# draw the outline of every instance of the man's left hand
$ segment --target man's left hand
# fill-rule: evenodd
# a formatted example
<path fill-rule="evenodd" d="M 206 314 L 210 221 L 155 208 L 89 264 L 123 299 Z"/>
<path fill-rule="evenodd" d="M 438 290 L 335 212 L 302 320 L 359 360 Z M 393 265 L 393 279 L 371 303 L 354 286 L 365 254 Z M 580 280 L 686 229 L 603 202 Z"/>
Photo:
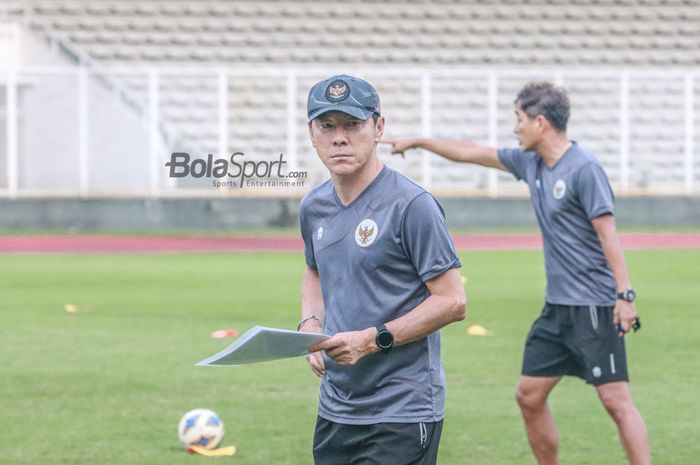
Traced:
<path fill-rule="evenodd" d="M 637 318 L 637 311 L 634 303 L 619 299 L 617 302 L 614 309 L 614 324 L 622 329 L 619 335 L 622 336 L 631 330 Z"/>
<path fill-rule="evenodd" d="M 360 331 L 354 331 L 338 333 L 332 337 L 310 347 L 309 350 L 313 352 L 322 350 L 339 365 L 354 365 L 362 358 L 367 355 L 378 351 L 375 341 L 376 333 L 376 328 L 367 328 L 366 330 Z"/>

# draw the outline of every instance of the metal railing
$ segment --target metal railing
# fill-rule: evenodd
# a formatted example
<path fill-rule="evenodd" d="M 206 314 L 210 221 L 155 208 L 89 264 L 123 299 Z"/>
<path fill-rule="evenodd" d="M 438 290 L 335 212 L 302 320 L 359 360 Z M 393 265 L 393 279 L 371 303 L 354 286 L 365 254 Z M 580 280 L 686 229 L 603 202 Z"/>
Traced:
<path fill-rule="evenodd" d="M 305 90 L 300 88 L 300 81 L 316 80 L 338 72 L 349 72 L 383 82 L 411 82 L 420 89 L 415 110 L 420 113 L 420 131 L 425 137 L 433 134 L 436 109 L 434 102 L 436 80 L 473 80 L 484 83 L 486 103 L 482 112 L 487 137 L 479 142 L 495 146 L 505 141 L 508 133 L 502 122 L 513 110 L 502 105 L 504 100 L 510 103 L 514 94 L 504 88 L 504 82 L 510 83 L 545 78 L 565 86 L 572 81 L 600 80 L 616 86 L 615 97 L 619 104 L 616 110 L 604 109 L 616 122 L 619 133 L 614 185 L 619 195 L 668 193 L 691 195 L 697 194 L 698 172 L 695 84 L 700 70 L 672 69 L 501 69 L 479 68 L 420 69 L 306 68 L 214 68 L 139 67 L 104 67 L 83 61 L 80 66 L 52 67 L 7 67 L 0 69 L 0 83 L 4 84 L 5 101 L 4 142 L 4 180 L 0 180 L 0 193 L 12 198 L 24 195 L 53 195 L 57 193 L 86 197 L 107 191 L 119 195 L 187 195 L 196 192 L 168 180 L 163 163 L 176 141 L 187 146 L 177 129 L 162 113 L 161 80 L 175 76 L 194 76 L 216 80 L 216 105 L 210 110 L 216 122 L 216 146 L 220 156 L 225 156 L 230 150 L 231 123 L 230 82 L 237 79 L 276 79 L 284 90 L 286 122 L 278 131 L 284 135 L 285 155 L 292 170 L 306 164 L 304 158 L 314 155 L 299 148 L 299 141 L 304 135 L 303 118 L 304 110 L 298 103 L 305 98 Z M 678 118 L 679 124 L 666 123 L 681 135 L 678 141 L 681 153 L 669 155 L 669 162 L 682 178 L 676 184 L 636 186 L 631 183 L 635 168 L 631 154 L 632 134 L 637 131 L 631 99 L 631 84 L 642 82 L 661 81 L 682 88 L 682 103 L 670 109 Z M 62 76 L 74 78 L 75 89 L 59 88 L 44 91 L 62 96 L 61 108 L 71 108 L 78 114 L 72 129 L 53 134 L 51 140 L 77 141 L 75 161 L 74 177 L 67 187 L 43 189 L 32 184 L 32 174 L 22 172 L 22 161 L 37 157 L 36 165 L 44 166 L 38 150 L 27 150 L 27 137 L 42 137 L 42 128 L 27 117 L 38 112 L 27 110 L 28 100 L 22 96 L 33 88 L 32 78 Z M 121 119 L 133 118 L 140 121 L 143 138 L 128 134 L 115 134 L 121 141 L 134 136 L 135 150 L 145 153 L 147 157 L 140 157 L 142 173 L 147 173 L 148 182 L 139 185 L 109 181 L 110 188 L 104 190 L 92 174 L 96 165 L 105 161 L 91 152 L 91 124 L 101 116 L 91 103 L 91 97 L 107 101 L 114 98 Z M 421 159 L 419 171 L 413 173 L 425 187 L 437 191 L 446 186 L 434 169 L 436 157 L 426 156 Z M 464 189 L 495 197 L 503 194 L 503 178 L 492 170 L 485 189 L 466 185 Z M 121 80 L 129 76 L 140 76 L 148 83 L 142 91 L 136 92 Z M 56 110 L 56 122 L 62 118 L 61 111 Z M 219 195 L 222 191 L 198 191 Z M 104 143 L 111 143 L 107 136 Z"/>

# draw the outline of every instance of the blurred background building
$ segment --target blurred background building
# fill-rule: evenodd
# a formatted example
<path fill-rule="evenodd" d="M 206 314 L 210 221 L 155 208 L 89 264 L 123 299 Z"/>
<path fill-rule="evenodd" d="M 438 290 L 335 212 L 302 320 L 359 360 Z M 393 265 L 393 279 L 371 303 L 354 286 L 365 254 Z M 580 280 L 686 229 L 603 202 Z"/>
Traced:
<path fill-rule="evenodd" d="M 0 228 L 73 227 L 85 229 L 183 227 L 197 229 L 294 225 L 297 199 L 328 176 L 307 139 L 305 104 L 311 84 L 334 73 L 353 73 L 373 82 L 381 95 L 388 137 L 417 134 L 466 139 L 499 146 L 513 146 L 513 100 L 518 90 L 530 80 L 550 80 L 567 87 L 573 108 L 568 135 L 599 156 L 632 224 L 700 224 L 700 97 L 700 0 L 602 0 L 460 1 L 440 0 L 323 2 L 319 1 L 38 0 L 8 1 L 0 2 L 0 189 Z M 409 153 L 405 159 L 389 156 L 387 147 L 379 147 L 380 158 L 443 198 L 451 215 L 460 225 L 532 225 L 524 184 L 515 182 L 510 174 L 451 163 L 432 155 Z M 170 178 L 165 164 L 173 152 L 187 152 L 194 158 L 227 158 L 234 152 L 243 152 L 247 161 L 274 161 L 283 153 L 289 170 L 308 173 L 303 187 L 213 188 L 211 178 Z"/>

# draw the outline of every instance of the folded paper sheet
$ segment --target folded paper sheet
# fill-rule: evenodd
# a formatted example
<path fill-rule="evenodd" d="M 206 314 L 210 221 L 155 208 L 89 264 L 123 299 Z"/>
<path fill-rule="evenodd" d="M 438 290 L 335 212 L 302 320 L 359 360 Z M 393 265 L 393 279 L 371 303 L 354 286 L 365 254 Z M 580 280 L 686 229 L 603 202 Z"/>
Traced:
<path fill-rule="evenodd" d="M 196 364 L 198 366 L 222 366 L 241 365 L 299 356 L 310 353 L 307 347 L 330 337 L 322 334 L 292 331 L 256 326 L 245 333 L 224 350 Z"/>

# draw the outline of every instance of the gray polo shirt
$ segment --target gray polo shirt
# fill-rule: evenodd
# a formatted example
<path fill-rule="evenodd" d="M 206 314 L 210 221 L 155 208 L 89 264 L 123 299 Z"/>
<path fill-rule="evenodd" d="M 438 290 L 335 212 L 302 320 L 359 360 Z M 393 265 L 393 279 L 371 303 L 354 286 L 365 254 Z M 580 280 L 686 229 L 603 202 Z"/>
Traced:
<path fill-rule="evenodd" d="M 607 177 L 595 156 L 574 143 L 552 168 L 548 168 L 540 156 L 534 152 L 517 149 L 498 149 L 498 155 L 500 160 L 518 180 L 524 180 L 528 184 L 532 204 L 542 232 L 547 280 L 546 303 L 569 305 L 614 305 L 616 301 L 616 287 L 613 275 L 608 265 L 601 244 L 590 220 L 608 213 L 614 213 L 614 197 Z"/>
<path fill-rule="evenodd" d="M 411 311 L 431 294 L 424 282 L 460 265 L 448 231 L 442 207 L 429 193 L 396 171 L 385 166 L 380 173 L 356 200 L 346 207 L 341 204 L 330 180 L 309 193 L 301 202 L 300 217 L 307 266 L 319 272 L 324 304 L 324 333 L 331 335 L 341 332 L 363 330 L 395 319 Z M 440 354 L 440 333 L 436 331 L 427 337 L 395 348 L 389 354 L 377 353 L 366 356 L 353 366 L 339 366 L 323 353 L 326 370 L 320 389 L 319 415 L 327 420 L 344 424 L 370 424 L 386 422 L 406 423 L 439 421 L 444 417 L 445 377 Z"/>

